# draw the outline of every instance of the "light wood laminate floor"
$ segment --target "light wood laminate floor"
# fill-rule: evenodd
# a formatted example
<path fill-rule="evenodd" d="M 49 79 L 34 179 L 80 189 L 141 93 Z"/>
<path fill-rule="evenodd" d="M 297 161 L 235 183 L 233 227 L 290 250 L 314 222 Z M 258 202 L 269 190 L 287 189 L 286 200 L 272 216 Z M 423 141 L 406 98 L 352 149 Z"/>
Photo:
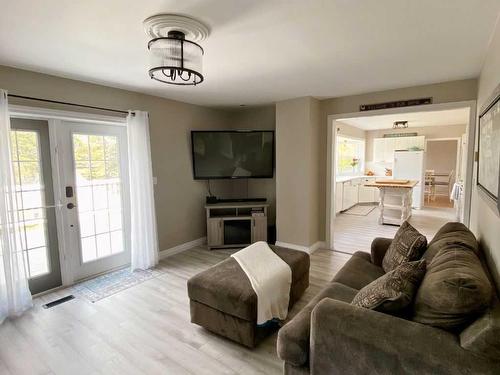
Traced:
<path fill-rule="evenodd" d="M 449 208 L 453 208 L 453 201 L 450 201 L 449 196 L 450 195 L 436 195 L 433 197 L 429 197 L 425 196 L 424 201 L 424 206 L 427 207 L 438 207 Z"/>
<path fill-rule="evenodd" d="M 352 254 L 357 251 L 364 251 L 369 252 L 372 240 L 376 237 L 384 237 L 393 238 L 399 226 L 378 224 L 378 219 L 380 212 L 378 207 L 365 216 L 358 216 L 341 213 L 337 215 L 335 220 L 334 241 L 334 249 L 340 251 Z M 412 215 L 409 221 L 414 227 L 427 237 L 429 242 L 443 224 L 450 221 L 456 221 L 455 210 L 451 208 L 424 207 L 418 210 L 412 209 Z"/>
<path fill-rule="evenodd" d="M 0 328 L 0 374 L 20 375 L 25 374 L 176 374 L 282 374 L 282 364 L 276 355 L 276 334 L 269 337 L 256 349 L 251 350 L 215 335 L 190 323 L 186 282 L 189 277 L 228 257 L 232 250 L 221 250 L 209 251 L 201 246 L 173 256 L 160 262 L 160 267 L 167 273 L 92 304 L 79 298 L 49 309 L 43 309 L 41 305 L 68 294 L 70 290 L 60 290 L 35 299 L 35 307 L 20 318 L 6 321 Z M 294 306 L 289 317 L 295 315 L 343 265 L 350 256 L 319 249 L 311 257 L 311 285 L 299 302 Z"/>

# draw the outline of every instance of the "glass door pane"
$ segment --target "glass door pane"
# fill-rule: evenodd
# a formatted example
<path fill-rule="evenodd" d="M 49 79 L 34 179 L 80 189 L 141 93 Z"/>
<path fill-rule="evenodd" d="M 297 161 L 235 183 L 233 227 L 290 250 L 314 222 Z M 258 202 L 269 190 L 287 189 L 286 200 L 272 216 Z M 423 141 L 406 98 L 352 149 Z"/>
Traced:
<path fill-rule="evenodd" d="M 72 134 L 75 171 L 75 182 L 77 197 L 78 216 L 80 228 L 81 259 L 83 263 L 90 262 L 120 253 L 124 251 L 122 217 L 123 213 L 122 200 L 122 183 L 120 169 L 119 138 L 114 135 L 97 135 L 77 133 Z"/>
<path fill-rule="evenodd" d="M 35 294 L 61 285 L 61 276 L 55 217 L 55 210 L 50 159 L 50 151 L 48 137 L 48 125 L 46 121 L 19 119 L 11 119 L 12 128 L 11 133 L 11 153 L 16 195 L 18 234 L 17 239 L 19 247 L 22 251 L 31 292 Z"/>
<path fill-rule="evenodd" d="M 38 132 L 33 131 L 16 130 L 11 132 L 12 152 L 12 160 L 15 179 L 19 223 L 18 223 L 21 235 L 19 240 L 24 256 L 28 274 L 30 278 L 50 273 L 50 264 L 48 254 L 46 222 L 44 208 L 45 204 L 44 197 L 44 188 L 40 181 L 41 169 Z"/>

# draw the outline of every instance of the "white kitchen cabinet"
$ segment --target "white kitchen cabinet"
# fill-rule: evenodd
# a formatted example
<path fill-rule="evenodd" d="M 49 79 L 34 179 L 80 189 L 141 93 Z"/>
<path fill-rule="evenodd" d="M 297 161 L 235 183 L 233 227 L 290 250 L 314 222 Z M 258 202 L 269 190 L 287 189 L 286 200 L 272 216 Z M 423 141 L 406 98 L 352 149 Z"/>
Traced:
<path fill-rule="evenodd" d="M 394 157 L 394 150 L 407 150 L 416 147 L 424 150 L 425 144 L 425 136 L 412 136 L 408 137 L 380 138 L 373 138 L 373 162 L 392 162 Z"/>
<path fill-rule="evenodd" d="M 384 138 L 375 138 L 373 141 L 373 161 L 376 162 L 380 162 L 384 161 L 385 140 L 387 140 Z"/>
<path fill-rule="evenodd" d="M 417 147 L 422 150 L 426 149 L 425 148 L 425 136 L 418 136 L 416 137 L 412 137 L 414 142 L 412 143 L 414 144 L 410 145 L 410 149 L 412 147 Z"/>
<path fill-rule="evenodd" d="M 363 178 L 360 184 L 358 194 L 359 200 L 358 198 L 359 203 L 369 203 L 378 202 L 379 200 L 379 196 L 378 189 L 379 188 L 363 186 L 367 183 L 375 181 L 375 177 L 367 177 Z"/>
<path fill-rule="evenodd" d="M 394 151 L 396 147 L 396 140 L 393 138 L 386 138 L 385 140 L 383 157 L 385 158 L 383 160 L 387 162 L 391 162 L 393 159 L 394 155 Z"/>
<path fill-rule="evenodd" d="M 336 186 L 335 193 L 335 212 L 336 214 L 343 210 L 343 185 L 345 185 L 341 182 L 337 182 L 335 186 Z"/>
<path fill-rule="evenodd" d="M 348 181 L 343 183 L 343 193 L 342 210 L 346 210 L 358 203 L 358 183 L 355 182 L 355 180 L 351 180 L 353 181 Z"/>
<path fill-rule="evenodd" d="M 372 188 L 363 186 L 360 186 L 359 189 L 359 203 L 368 203 L 373 202 L 374 196 L 374 194 Z"/>

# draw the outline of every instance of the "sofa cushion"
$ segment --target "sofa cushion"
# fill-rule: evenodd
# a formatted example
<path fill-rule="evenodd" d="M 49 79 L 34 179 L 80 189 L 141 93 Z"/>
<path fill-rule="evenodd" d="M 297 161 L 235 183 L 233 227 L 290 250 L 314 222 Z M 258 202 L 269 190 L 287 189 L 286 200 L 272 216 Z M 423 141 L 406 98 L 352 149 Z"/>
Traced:
<path fill-rule="evenodd" d="M 483 356 L 498 360 L 500 357 L 500 301 L 495 296 L 493 305 L 479 318 L 460 333 L 460 344 L 463 348 L 477 353 Z"/>
<path fill-rule="evenodd" d="M 427 262 L 428 266 L 430 264 L 434 256 L 442 249 L 447 247 L 454 248 L 458 245 L 462 248 L 469 249 L 479 255 L 479 245 L 474 235 L 464 224 L 456 222 L 450 222 L 441 227 L 428 245 L 427 249 L 423 255 L 423 257 Z"/>
<path fill-rule="evenodd" d="M 341 283 L 355 289 L 359 290 L 373 281 L 385 274 L 381 267 L 376 265 L 371 262 L 370 254 L 365 252 L 356 252 L 336 274 L 332 281 Z"/>
<path fill-rule="evenodd" d="M 387 272 L 391 271 L 401 264 L 403 263 L 420 259 L 422 255 L 425 251 L 427 246 L 427 239 L 410 224 L 406 220 L 399 228 L 384 257 L 382 263 L 382 267 L 386 273 Z"/>
<path fill-rule="evenodd" d="M 359 291 L 351 303 L 356 306 L 388 313 L 394 313 L 399 312 L 410 305 L 421 281 L 424 276 L 426 268 L 425 260 L 407 262 L 402 264 L 393 270 L 382 276 L 366 286 Z"/>
<path fill-rule="evenodd" d="M 248 278 L 235 259 L 231 257 L 229 257 L 216 265 L 194 276 L 188 280 L 188 294 L 190 299 L 211 307 L 225 313 L 250 321 L 255 321 L 257 316 L 257 297 Z M 292 287 L 291 294 L 294 294 L 294 288 L 299 285 L 303 276 L 308 273 L 310 262 L 309 255 L 305 252 L 277 247 L 271 247 L 275 253 L 289 265 L 292 271 Z"/>
<path fill-rule="evenodd" d="M 310 327 L 311 313 L 318 302 L 325 298 L 330 298 L 350 303 L 358 291 L 340 283 L 332 282 L 317 295 L 290 321 L 281 328 L 278 333 L 277 348 L 278 356 L 283 360 L 295 366 L 301 366 L 307 363 L 309 354 Z"/>
<path fill-rule="evenodd" d="M 443 246 L 433 257 L 427 268 L 427 272 L 416 295 L 413 313 L 413 320 L 418 322 L 445 329 L 454 330 L 461 328 L 479 316 L 490 305 L 492 296 L 492 286 L 478 257 L 469 245 L 465 246 L 462 237 L 457 234 L 457 241 L 453 243 L 451 232 L 450 237 L 445 241 Z"/>

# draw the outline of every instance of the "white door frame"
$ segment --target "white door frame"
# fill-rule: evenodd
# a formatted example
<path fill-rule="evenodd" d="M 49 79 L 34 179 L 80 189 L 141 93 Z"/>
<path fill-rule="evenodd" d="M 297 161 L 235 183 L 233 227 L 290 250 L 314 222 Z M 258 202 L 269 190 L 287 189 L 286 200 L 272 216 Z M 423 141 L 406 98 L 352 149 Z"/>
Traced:
<path fill-rule="evenodd" d="M 52 166 L 55 204 L 59 205 L 64 203 L 65 193 L 62 188 L 62 179 L 60 173 L 60 166 L 58 162 L 58 147 L 56 129 L 57 125 L 62 121 L 70 121 L 83 122 L 103 125 L 126 126 L 126 117 L 112 116 L 70 111 L 59 110 L 37 107 L 13 105 L 9 105 L 9 113 L 11 117 L 44 120 L 48 121 L 49 127 L 49 135 L 50 151 Z M 68 286 L 74 284 L 75 278 L 71 264 L 72 254 L 68 245 L 67 232 L 63 230 L 64 221 L 63 214 L 61 209 L 56 209 L 56 216 L 59 251 L 61 270 L 62 286 Z"/>
<path fill-rule="evenodd" d="M 335 195 L 335 146 L 337 131 L 334 125 L 336 120 L 359 117 L 367 117 L 394 114 L 401 114 L 413 112 L 423 112 L 438 111 L 462 108 L 469 108 L 469 122 L 467 126 L 467 164 L 465 180 L 465 193 L 464 224 L 468 226 L 470 219 L 470 207 L 471 203 L 474 159 L 475 131 L 476 125 L 476 100 L 464 101 L 434 104 L 395 108 L 367 111 L 327 115 L 327 150 L 326 193 L 326 243 L 327 247 L 334 250 L 335 199 L 332 199 Z"/>

